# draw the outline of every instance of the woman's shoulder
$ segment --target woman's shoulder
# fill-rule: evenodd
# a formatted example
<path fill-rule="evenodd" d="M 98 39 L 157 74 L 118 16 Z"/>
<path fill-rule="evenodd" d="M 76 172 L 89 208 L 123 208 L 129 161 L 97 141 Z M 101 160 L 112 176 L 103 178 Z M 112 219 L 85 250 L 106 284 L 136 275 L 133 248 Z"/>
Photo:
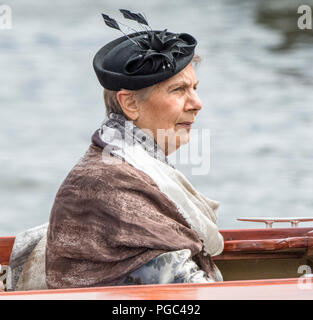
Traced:
<path fill-rule="evenodd" d="M 142 186 L 149 185 L 156 186 L 155 182 L 147 175 L 143 172 L 135 168 L 124 160 L 112 155 L 105 150 L 93 144 L 91 144 L 86 152 L 80 160 L 75 165 L 69 173 L 62 184 L 62 187 L 67 186 L 78 186 L 81 188 L 98 185 L 107 186 L 116 184 L 124 187 L 128 184 L 133 186 Z"/>

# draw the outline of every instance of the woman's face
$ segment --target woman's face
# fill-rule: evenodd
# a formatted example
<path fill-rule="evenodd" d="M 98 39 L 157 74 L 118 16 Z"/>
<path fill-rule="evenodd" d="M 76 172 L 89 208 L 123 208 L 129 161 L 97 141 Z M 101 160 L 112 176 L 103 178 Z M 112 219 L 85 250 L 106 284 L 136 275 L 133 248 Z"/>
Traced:
<path fill-rule="evenodd" d="M 175 151 L 183 144 L 188 143 L 191 126 L 194 121 L 197 114 L 202 107 L 202 103 L 196 91 L 198 82 L 191 63 L 176 75 L 156 85 L 155 86 L 147 99 L 139 103 L 139 115 L 136 121 L 134 121 L 135 125 L 153 135 L 154 139 L 167 155 Z"/>

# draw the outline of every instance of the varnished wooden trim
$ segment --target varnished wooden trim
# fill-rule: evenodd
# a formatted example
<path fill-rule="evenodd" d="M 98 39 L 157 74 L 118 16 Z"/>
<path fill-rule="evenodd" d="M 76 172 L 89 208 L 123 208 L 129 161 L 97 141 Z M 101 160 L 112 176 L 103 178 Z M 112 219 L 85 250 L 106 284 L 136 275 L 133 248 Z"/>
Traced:
<path fill-rule="evenodd" d="M 276 239 L 294 237 L 313 236 L 313 227 L 307 228 L 276 228 L 268 229 L 264 228 L 256 229 L 235 229 L 219 230 L 223 236 L 225 241 L 236 240 L 245 240 L 268 239 Z M 311 234 L 308 233 L 312 232 Z"/>
<path fill-rule="evenodd" d="M 5 265 L 9 264 L 9 260 L 11 252 L 15 239 L 15 237 L 4 237 L 0 238 L 0 264 Z"/>

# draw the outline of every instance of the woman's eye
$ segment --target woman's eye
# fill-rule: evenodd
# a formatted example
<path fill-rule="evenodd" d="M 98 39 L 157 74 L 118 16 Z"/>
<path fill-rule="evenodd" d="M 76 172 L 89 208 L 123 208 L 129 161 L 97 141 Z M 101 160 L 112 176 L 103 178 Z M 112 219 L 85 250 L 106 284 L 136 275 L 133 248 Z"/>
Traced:
<path fill-rule="evenodd" d="M 178 87 L 173 90 L 174 91 L 179 91 L 185 89 L 182 87 Z"/>

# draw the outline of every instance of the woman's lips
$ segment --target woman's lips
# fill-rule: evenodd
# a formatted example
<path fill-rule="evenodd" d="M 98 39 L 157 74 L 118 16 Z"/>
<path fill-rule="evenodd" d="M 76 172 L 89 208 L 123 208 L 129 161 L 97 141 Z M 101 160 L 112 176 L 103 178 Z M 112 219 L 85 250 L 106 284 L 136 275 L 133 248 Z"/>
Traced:
<path fill-rule="evenodd" d="M 183 122 L 175 124 L 178 125 L 188 129 L 190 129 L 193 123 L 194 122 Z"/>

